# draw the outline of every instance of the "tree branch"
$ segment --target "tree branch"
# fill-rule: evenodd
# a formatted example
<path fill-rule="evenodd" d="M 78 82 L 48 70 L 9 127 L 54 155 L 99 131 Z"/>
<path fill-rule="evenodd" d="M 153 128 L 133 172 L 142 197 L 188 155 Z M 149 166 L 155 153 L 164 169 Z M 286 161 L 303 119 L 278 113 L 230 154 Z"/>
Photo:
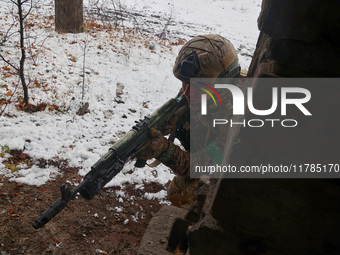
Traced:
<path fill-rule="evenodd" d="M 13 0 L 10 0 L 11 2 L 17 6 L 18 6 L 18 3 Z"/>
<path fill-rule="evenodd" d="M 0 58 L 6 63 L 16 70 L 17 71 L 19 71 L 19 68 L 18 68 L 11 63 L 6 59 L 4 57 L 1 53 L 0 55 Z"/>
<path fill-rule="evenodd" d="M 15 24 L 16 22 L 17 21 L 13 22 L 7 31 L 2 40 L 0 43 L 0 45 L 3 45 L 7 40 L 10 36 L 17 32 L 18 31 L 11 33 L 9 36 L 9 33 Z"/>
<path fill-rule="evenodd" d="M 27 19 L 26 18 L 30 13 L 33 7 L 33 4 L 31 0 L 31 5 L 27 13 L 23 16 L 23 20 Z"/>
<path fill-rule="evenodd" d="M 12 99 L 16 92 L 19 84 L 19 81 L 15 87 L 14 91 L 10 97 L 7 101 L 3 110 L 1 108 L 0 111 L 1 109 L 0 113 L 0 117 L 2 116 L 6 109 L 8 105 Z"/>

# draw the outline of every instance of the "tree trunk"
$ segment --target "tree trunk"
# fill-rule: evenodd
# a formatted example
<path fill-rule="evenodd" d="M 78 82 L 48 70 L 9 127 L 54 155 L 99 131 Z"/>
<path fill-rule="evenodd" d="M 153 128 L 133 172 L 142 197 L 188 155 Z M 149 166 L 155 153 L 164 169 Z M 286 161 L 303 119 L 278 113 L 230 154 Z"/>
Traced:
<path fill-rule="evenodd" d="M 55 28 L 57 32 L 62 33 L 79 33 L 83 31 L 83 0 L 55 0 Z"/>
<path fill-rule="evenodd" d="M 28 89 L 25 78 L 24 71 L 25 62 L 26 56 L 24 40 L 25 40 L 24 31 L 24 19 L 27 18 L 23 16 L 22 6 L 23 2 L 21 0 L 17 0 L 17 4 L 19 17 L 20 31 L 19 29 L 20 36 L 20 40 L 21 56 L 19 70 L 19 75 L 22 85 L 24 93 L 24 101 L 27 107 L 29 104 Z"/>

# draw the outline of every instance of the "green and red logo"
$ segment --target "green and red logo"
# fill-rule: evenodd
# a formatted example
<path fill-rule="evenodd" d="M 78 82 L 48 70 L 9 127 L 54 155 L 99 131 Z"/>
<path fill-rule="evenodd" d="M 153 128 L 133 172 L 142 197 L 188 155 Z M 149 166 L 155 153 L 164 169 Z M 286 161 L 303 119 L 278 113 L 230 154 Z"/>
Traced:
<path fill-rule="evenodd" d="M 206 88 L 199 87 L 199 89 L 200 89 L 208 94 L 212 99 L 216 107 L 217 105 L 217 103 L 214 96 L 213 95 L 208 89 L 209 89 L 215 94 L 219 101 L 221 106 L 222 106 L 222 101 L 219 95 L 215 89 L 211 86 L 207 84 L 202 82 L 198 82 L 198 84 L 205 86 Z"/>

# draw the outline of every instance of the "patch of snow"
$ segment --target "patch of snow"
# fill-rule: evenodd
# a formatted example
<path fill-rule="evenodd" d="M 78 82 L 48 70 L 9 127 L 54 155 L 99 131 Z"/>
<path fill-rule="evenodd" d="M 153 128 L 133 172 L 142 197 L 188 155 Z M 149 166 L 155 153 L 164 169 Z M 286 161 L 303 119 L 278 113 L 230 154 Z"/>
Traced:
<path fill-rule="evenodd" d="M 145 198 L 150 200 L 155 199 L 165 199 L 167 195 L 167 192 L 164 190 L 162 190 L 156 193 L 145 193 L 144 196 Z"/>

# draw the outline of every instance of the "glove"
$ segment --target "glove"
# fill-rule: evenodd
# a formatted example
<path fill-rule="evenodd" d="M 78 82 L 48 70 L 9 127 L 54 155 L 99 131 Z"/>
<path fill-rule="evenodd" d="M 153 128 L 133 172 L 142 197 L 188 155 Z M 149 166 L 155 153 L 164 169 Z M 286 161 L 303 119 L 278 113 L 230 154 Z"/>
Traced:
<path fill-rule="evenodd" d="M 164 136 L 163 138 L 162 132 L 154 128 L 151 128 L 150 131 L 151 135 L 151 139 L 149 144 L 135 155 L 137 158 L 143 160 L 148 160 L 150 159 L 159 157 L 162 153 L 168 149 L 168 141 Z"/>
<path fill-rule="evenodd" d="M 172 133 L 175 130 L 177 121 L 178 119 L 178 117 L 175 113 L 169 120 L 161 125 L 160 130 L 163 135 L 167 135 Z"/>

